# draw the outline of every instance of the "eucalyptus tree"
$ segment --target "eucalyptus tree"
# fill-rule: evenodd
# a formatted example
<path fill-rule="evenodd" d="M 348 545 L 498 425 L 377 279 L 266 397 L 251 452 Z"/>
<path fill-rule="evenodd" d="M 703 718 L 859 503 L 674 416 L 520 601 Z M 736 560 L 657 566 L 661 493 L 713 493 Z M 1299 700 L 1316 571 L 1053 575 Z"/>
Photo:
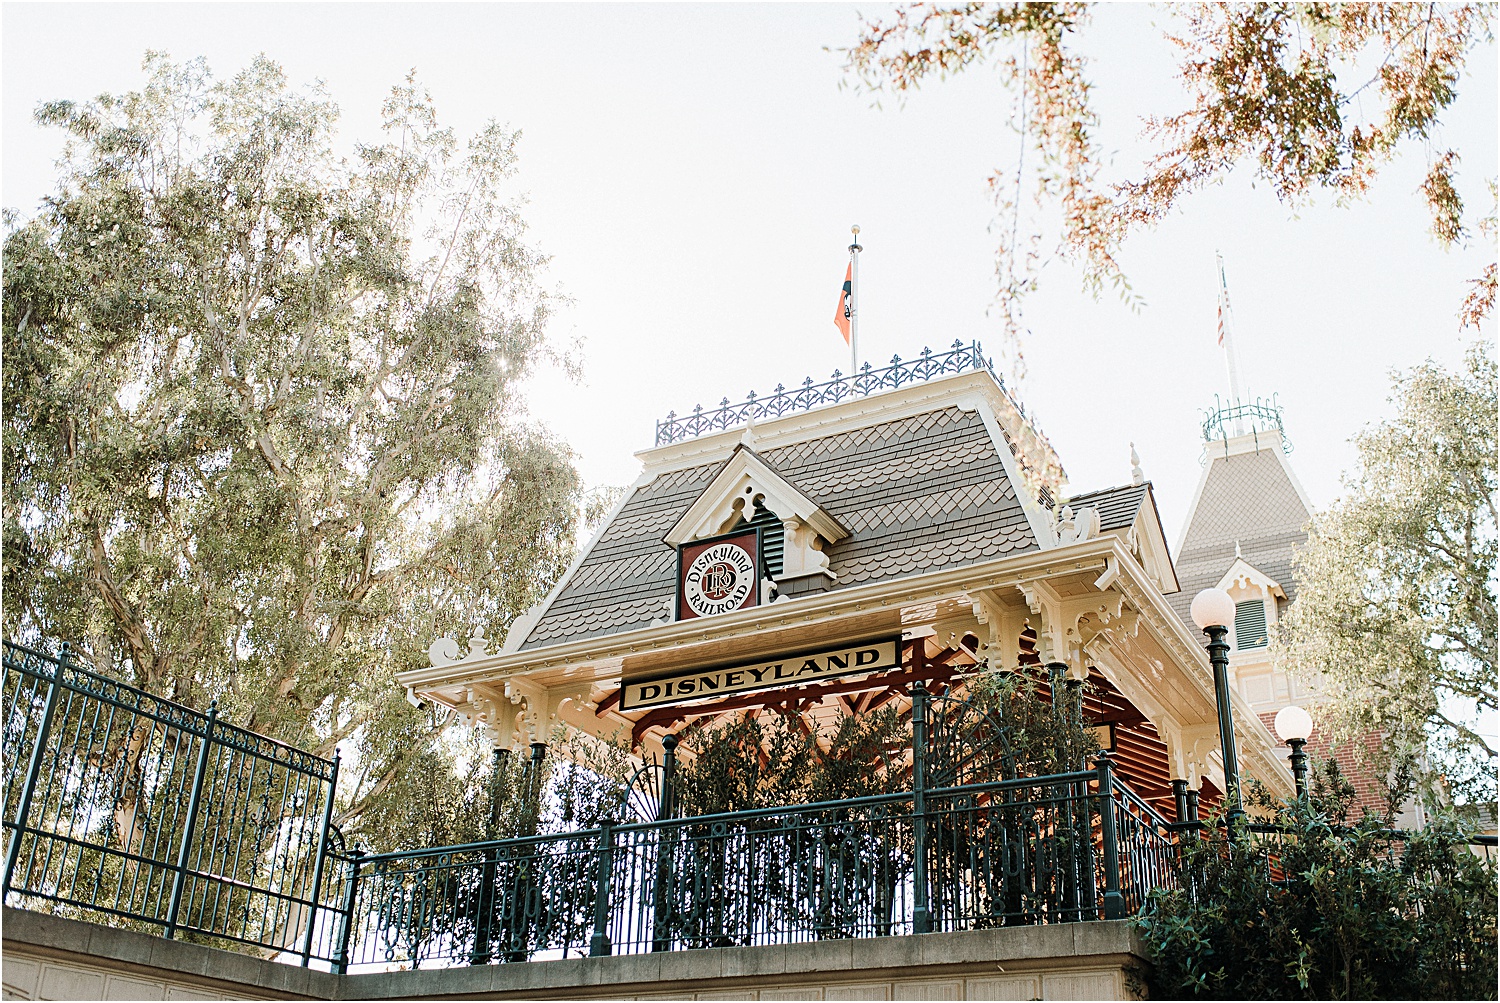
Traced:
<path fill-rule="evenodd" d="M 1360 467 L 1346 482 L 1347 495 L 1314 520 L 1312 537 L 1296 559 L 1300 591 L 1273 643 L 1273 655 L 1285 666 L 1323 681 L 1330 723 L 1342 737 L 1374 731 L 1382 734 L 1384 755 L 1399 765 L 1403 758 L 1430 782 L 1442 779 L 1450 792 L 1465 801 L 1494 800 L 1498 753 L 1481 722 L 1497 713 L 1497 614 L 1494 589 L 1497 570 L 1497 427 L 1496 366 L 1486 343 L 1475 344 L 1457 373 L 1426 362 L 1396 381 L 1397 416 L 1356 437 Z"/>
<path fill-rule="evenodd" d="M 182 64 L 148 53 L 142 90 L 39 106 L 36 119 L 67 135 L 55 190 L 27 222 L 10 213 L 4 245 L 4 629 L 9 637 L 71 639 L 100 669 L 199 708 L 213 700 L 236 723 L 346 760 L 341 818 L 381 845 L 473 835 L 461 807 L 486 771 L 454 770 L 467 751 L 449 716 L 407 706 L 392 673 L 421 664 L 426 638 L 481 626 L 493 637 L 550 584 L 571 552 L 583 493 L 568 449 L 527 419 L 518 391 L 539 364 L 574 365 L 545 335 L 559 296 L 541 285 L 546 258 L 528 243 L 516 187 L 518 133 L 492 121 L 465 143 L 439 124 L 430 96 L 409 76 L 383 103 L 384 136 L 341 156 L 335 144 L 338 108 L 320 88 L 297 89 L 263 56 L 229 79 L 215 80 L 201 60 Z M 444 804 L 460 832 L 429 832 Z"/>

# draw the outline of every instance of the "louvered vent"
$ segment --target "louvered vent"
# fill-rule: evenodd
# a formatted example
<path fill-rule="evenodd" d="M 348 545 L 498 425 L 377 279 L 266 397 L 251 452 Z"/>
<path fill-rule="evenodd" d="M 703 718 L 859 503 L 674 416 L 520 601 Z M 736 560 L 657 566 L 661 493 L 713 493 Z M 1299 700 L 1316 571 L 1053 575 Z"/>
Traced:
<path fill-rule="evenodd" d="M 781 574 L 783 565 L 784 539 L 784 531 L 780 517 L 757 503 L 754 512 L 754 517 L 748 524 L 742 517 L 735 529 L 750 526 L 761 528 L 761 563 L 767 577 L 776 578 Z"/>
<path fill-rule="evenodd" d="M 1240 650 L 1267 647 L 1268 637 L 1265 605 L 1263 599 L 1236 603 L 1235 623 L 1236 646 Z"/>

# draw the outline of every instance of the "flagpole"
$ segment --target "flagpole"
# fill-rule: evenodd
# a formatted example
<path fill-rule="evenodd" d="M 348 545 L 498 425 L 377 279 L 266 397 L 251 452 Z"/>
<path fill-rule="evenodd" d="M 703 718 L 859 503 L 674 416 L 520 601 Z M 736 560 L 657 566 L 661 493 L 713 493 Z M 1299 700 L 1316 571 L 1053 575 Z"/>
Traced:
<path fill-rule="evenodd" d="M 850 376 L 851 382 L 858 374 L 858 329 L 859 315 L 858 302 L 859 280 L 859 253 L 863 247 L 858 243 L 859 226 L 854 224 L 850 229 L 854 239 L 849 248 L 852 261 L 852 271 L 850 301 L 850 345 L 851 351 Z"/>
<path fill-rule="evenodd" d="M 1225 351 L 1225 357 L 1230 386 L 1231 407 L 1238 407 L 1240 403 L 1240 388 L 1236 355 L 1234 347 L 1232 315 L 1222 254 L 1216 250 L 1216 260 L 1220 283 L 1219 306 L 1221 317 L 1222 344 Z M 1242 423 L 1238 415 L 1235 420 L 1235 435 L 1243 434 Z"/>

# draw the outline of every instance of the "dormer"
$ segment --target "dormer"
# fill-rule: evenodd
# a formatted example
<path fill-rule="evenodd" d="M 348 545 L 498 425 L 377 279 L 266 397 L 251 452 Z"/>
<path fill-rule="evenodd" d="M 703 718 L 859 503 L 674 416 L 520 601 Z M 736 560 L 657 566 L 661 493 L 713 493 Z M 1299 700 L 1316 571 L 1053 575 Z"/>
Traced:
<path fill-rule="evenodd" d="M 782 531 L 781 569 L 773 578 L 782 594 L 820 589 L 838 578 L 831 568 L 824 548 L 849 536 L 849 531 L 830 513 L 764 461 L 754 450 L 741 443 L 709 484 L 664 537 L 664 542 L 675 549 L 694 541 L 722 535 L 741 524 L 766 520 L 762 513 L 773 513 Z"/>
<path fill-rule="evenodd" d="M 1227 592 L 1236 603 L 1235 622 L 1230 636 L 1232 656 L 1237 655 L 1246 660 L 1258 659 L 1267 655 L 1270 629 L 1276 624 L 1278 612 L 1277 600 L 1287 598 L 1282 585 L 1250 564 L 1237 552 L 1235 562 L 1216 586 Z"/>

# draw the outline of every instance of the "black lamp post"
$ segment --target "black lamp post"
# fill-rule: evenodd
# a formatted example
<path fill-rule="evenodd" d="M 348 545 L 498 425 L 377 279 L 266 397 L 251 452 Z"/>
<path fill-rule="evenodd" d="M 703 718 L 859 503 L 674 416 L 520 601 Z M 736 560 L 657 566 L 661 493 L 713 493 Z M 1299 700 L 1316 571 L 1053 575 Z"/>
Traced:
<path fill-rule="evenodd" d="M 1298 801 L 1305 800 L 1307 796 L 1308 758 L 1303 749 L 1313 729 L 1313 722 L 1307 710 L 1291 704 L 1277 713 L 1274 724 L 1277 735 L 1291 748 L 1290 765 L 1294 776 Z"/>
<path fill-rule="evenodd" d="M 1225 794 L 1228 799 L 1228 819 L 1231 837 L 1235 834 L 1244 817 L 1229 691 L 1228 670 L 1228 626 L 1233 620 L 1236 605 L 1226 591 L 1215 588 L 1203 590 L 1195 597 L 1191 606 L 1192 619 L 1209 638 L 1208 649 L 1213 670 L 1226 790 Z"/>

